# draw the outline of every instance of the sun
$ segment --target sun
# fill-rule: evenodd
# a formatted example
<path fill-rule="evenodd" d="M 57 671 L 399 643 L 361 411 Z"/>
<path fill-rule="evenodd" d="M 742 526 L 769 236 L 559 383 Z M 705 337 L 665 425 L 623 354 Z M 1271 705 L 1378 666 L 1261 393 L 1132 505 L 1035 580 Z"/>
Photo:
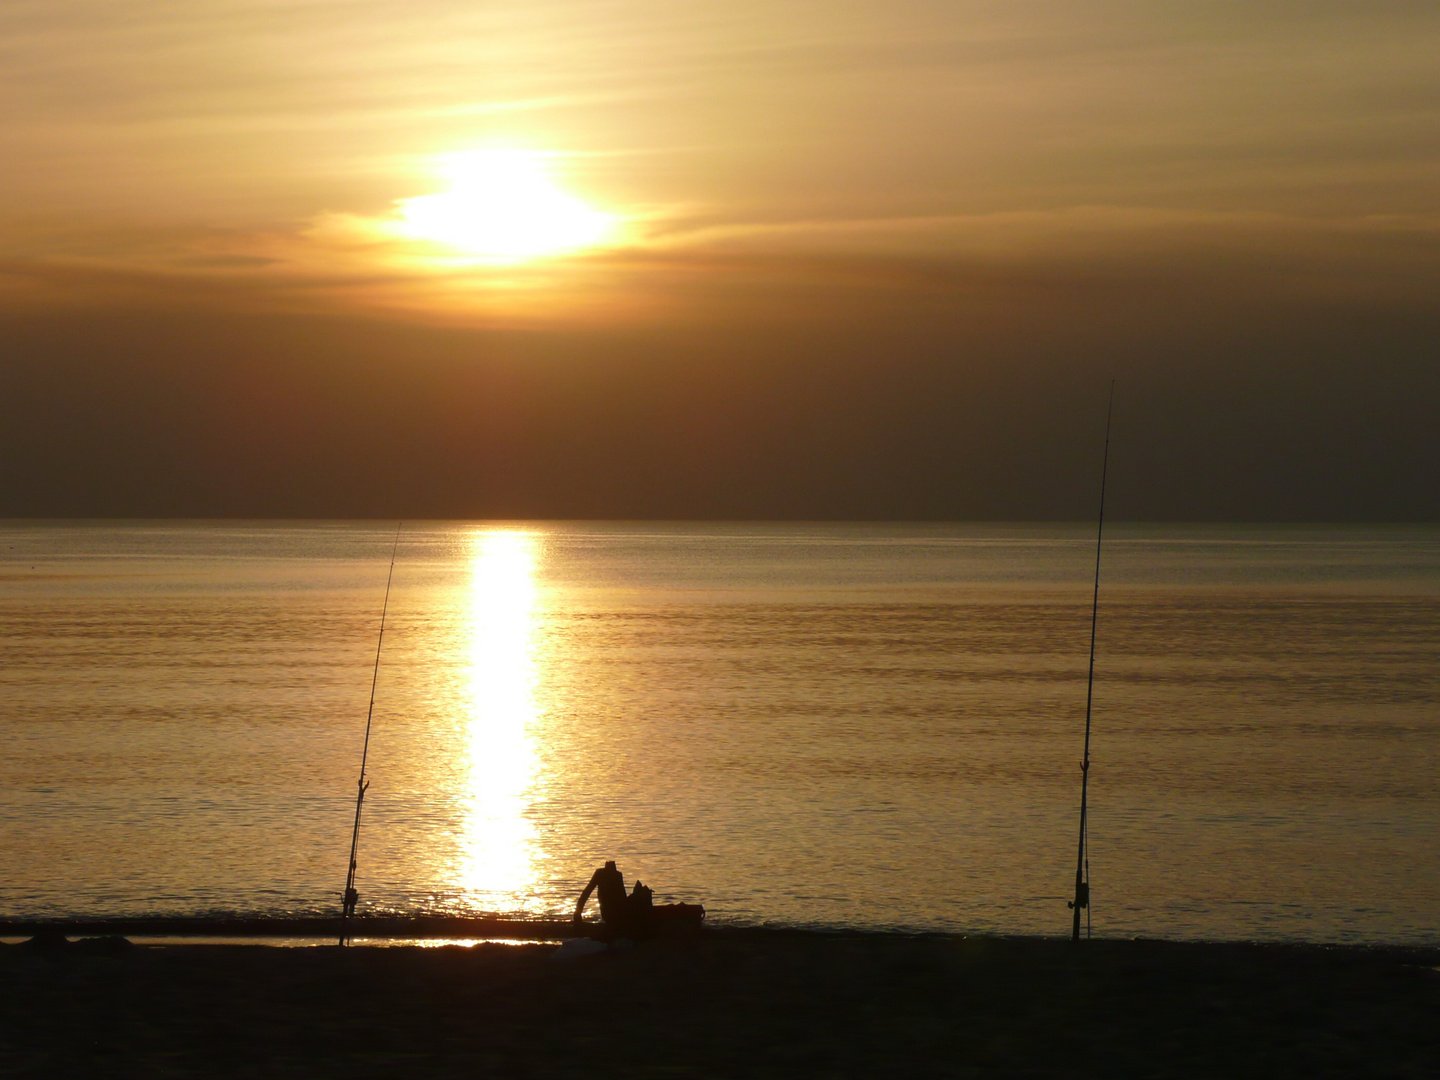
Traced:
<path fill-rule="evenodd" d="M 511 149 L 487 149 L 452 155 L 444 160 L 443 173 L 451 183 L 450 191 L 399 200 L 396 229 L 404 238 L 440 244 L 483 262 L 509 263 L 576 252 L 606 242 L 616 226 L 615 216 L 595 210 L 560 189 L 549 174 L 548 156 L 534 151 Z"/>

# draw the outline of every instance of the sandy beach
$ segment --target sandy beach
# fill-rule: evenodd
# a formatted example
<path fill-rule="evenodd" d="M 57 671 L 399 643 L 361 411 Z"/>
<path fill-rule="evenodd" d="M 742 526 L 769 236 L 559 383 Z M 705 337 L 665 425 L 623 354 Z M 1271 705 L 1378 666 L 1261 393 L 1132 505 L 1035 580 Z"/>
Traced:
<path fill-rule="evenodd" d="M 117 938 L 0 946 L 0 1073 L 8 1077 L 115 1076 L 419 1077 L 424 1076 L 1176 1076 L 1432 1076 L 1440 1072 L 1440 950 L 1269 945 L 1059 940 L 713 929 L 689 940 L 658 941 L 559 962 L 554 944 L 415 947 L 283 948 L 248 945 L 129 945 Z"/>

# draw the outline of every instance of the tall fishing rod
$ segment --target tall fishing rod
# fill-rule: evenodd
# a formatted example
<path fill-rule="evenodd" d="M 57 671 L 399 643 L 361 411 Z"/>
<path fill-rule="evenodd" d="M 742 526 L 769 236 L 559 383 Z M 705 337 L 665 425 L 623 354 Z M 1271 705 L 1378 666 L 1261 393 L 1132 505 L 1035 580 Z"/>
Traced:
<path fill-rule="evenodd" d="M 1072 942 L 1080 941 L 1081 910 L 1085 908 L 1087 937 L 1090 931 L 1089 873 L 1087 847 L 1087 810 L 1089 755 L 1093 693 L 1100 570 L 1101 541 L 1103 534 L 1104 507 L 1114 387 L 1112 379 L 1108 403 L 1097 531 L 1094 588 L 1092 603 L 1092 628 L 1089 658 L 1084 746 L 1084 752 L 1081 764 L 1082 778 L 1079 836 L 1074 898 L 1068 905 L 1073 911 Z"/>
<path fill-rule="evenodd" d="M 402 524 L 398 525 L 393 545 L 383 604 L 372 679 L 372 683 L 357 791 L 352 839 L 345 890 L 342 897 L 342 918 L 338 945 L 343 947 L 349 942 L 349 922 L 358 901 L 358 893 L 354 886 L 357 866 L 358 836 L 364 797 L 369 785 L 365 777 L 380 658 L 389 598 Z"/>

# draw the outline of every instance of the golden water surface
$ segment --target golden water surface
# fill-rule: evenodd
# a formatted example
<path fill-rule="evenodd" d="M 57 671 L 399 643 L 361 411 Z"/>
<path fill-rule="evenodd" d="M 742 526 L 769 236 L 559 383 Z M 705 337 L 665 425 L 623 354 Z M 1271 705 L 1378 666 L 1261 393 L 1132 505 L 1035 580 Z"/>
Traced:
<path fill-rule="evenodd" d="M 401 536 L 377 688 L 358 876 L 362 910 L 565 914 L 593 867 L 610 857 L 666 900 L 703 901 L 715 921 L 1065 933 L 1073 868 L 1093 544 L 1086 528 L 1017 526 L 640 526 L 461 522 L 407 525 Z M 0 528 L 0 831 L 0 915 L 331 912 L 339 902 L 392 527 L 362 524 L 8 524 Z M 1440 530 L 1130 529 L 1106 543 L 1097 671 L 1091 834 L 1096 934 L 1344 940 L 1440 940 L 1440 868 L 1431 852 L 1440 822 Z"/>

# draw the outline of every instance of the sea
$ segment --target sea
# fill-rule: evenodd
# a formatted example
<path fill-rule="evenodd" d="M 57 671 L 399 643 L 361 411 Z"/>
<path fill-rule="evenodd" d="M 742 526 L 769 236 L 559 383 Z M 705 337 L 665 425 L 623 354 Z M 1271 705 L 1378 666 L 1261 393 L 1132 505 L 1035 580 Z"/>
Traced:
<path fill-rule="evenodd" d="M 609 858 L 663 901 L 703 903 L 712 924 L 1068 935 L 1077 862 L 1096 542 L 1094 525 L 393 522 L 8 522 L 0 531 L 0 917 L 336 914 L 344 884 L 368 725 L 357 873 L 361 912 L 568 916 L 593 869 Z M 1095 937 L 1440 944 L 1440 527 L 1108 526 L 1101 551 L 1090 743 L 1087 922 Z"/>

